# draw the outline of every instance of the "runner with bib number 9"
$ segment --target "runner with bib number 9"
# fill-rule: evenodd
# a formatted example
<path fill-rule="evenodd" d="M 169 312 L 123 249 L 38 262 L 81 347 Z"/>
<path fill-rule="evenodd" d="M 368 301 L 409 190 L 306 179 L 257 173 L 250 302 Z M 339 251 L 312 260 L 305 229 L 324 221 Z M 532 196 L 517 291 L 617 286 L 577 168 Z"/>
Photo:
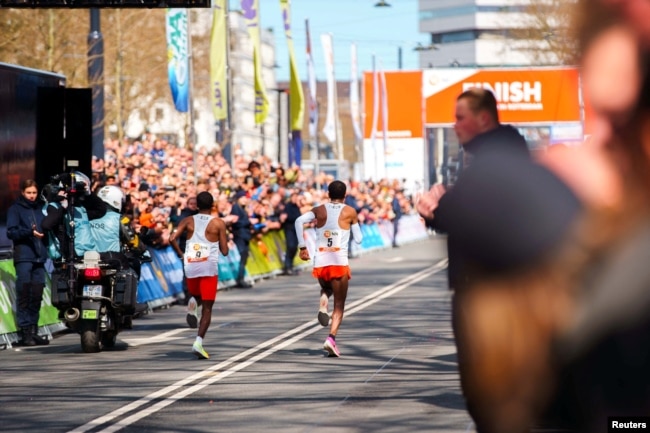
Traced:
<path fill-rule="evenodd" d="M 179 224 L 178 229 L 170 236 L 170 243 L 178 255 L 183 258 L 188 291 L 192 297 L 188 303 L 189 312 L 187 318 L 190 327 L 198 329 L 196 340 L 193 345 L 193 353 L 200 359 L 208 359 L 209 355 L 203 348 L 203 340 L 211 322 L 212 310 L 217 293 L 218 277 L 218 261 L 219 251 L 226 257 L 229 252 L 225 223 L 220 218 L 212 216 L 211 212 L 214 200 L 211 194 L 205 191 L 198 194 L 197 198 L 198 214 L 184 218 Z M 180 249 L 177 239 L 185 233 L 187 238 L 185 252 Z M 201 306 L 200 322 L 198 319 L 197 305 Z"/>

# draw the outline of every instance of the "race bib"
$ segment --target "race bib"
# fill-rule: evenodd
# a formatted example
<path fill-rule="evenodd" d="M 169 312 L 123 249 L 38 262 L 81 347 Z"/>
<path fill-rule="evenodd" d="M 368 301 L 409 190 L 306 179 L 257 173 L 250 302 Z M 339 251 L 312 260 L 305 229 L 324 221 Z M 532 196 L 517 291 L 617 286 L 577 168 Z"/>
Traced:
<path fill-rule="evenodd" d="M 207 261 L 209 257 L 209 253 L 210 249 L 208 245 L 197 243 L 191 243 L 188 248 L 189 254 L 186 253 L 187 262 L 190 263 L 202 262 Z"/>
<path fill-rule="evenodd" d="M 337 252 L 341 250 L 341 234 L 339 231 L 331 230 L 326 230 L 323 232 L 323 236 L 319 237 L 317 243 L 317 250 L 320 252 Z"/>

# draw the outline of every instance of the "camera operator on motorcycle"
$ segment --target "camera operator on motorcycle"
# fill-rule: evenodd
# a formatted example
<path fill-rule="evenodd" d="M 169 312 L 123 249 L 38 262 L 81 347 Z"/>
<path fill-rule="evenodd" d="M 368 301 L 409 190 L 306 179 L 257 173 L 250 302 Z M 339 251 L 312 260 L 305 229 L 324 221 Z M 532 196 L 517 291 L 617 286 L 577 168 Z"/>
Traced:
<path fill-rule="evenodd" d="M 73 206 L 72 213 L 74 232 L 74 253 L 76 257 L 82 257 L 86 251 L 97 250 L 95 240 L 91 232 L 90 221 L 104 216 L 106 212 L 106 204 L 98 197 L 90 193 L 90 179 L 83 173 L 74 170 L 74 172 L 61 174 L 52 177 L 52 182 L 44 187 L 42 194 L 46 202 L 44 211 L 45 216 L 42 223 L 42 228 L 48 233 L 49 243 L 48 251 L 50 256 L 56 263 L 61 259 L 65 260 L 69 255 L 69 233 L 67 228 L 70 223 L 68 213 L 68 206 Z"/>

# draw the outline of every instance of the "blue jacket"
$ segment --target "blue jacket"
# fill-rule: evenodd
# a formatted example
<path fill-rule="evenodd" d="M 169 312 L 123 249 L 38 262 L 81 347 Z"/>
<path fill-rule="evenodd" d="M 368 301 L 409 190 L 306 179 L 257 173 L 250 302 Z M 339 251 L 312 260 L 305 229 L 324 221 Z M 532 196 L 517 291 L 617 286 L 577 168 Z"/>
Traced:
<path fill-rule="evenodd" d="M 97 251 L 97 247 L 90 228 L 90 221 L 103 217 L 106 212 L 106 204 L 93 193 L 79 200 L 73 211 L 74 227 L 74 244 L 75 254 L 80 257 L 87 251 Z M 63 208 L 59 202 L 49 202 L 43 210 L 45 216 L 43 220 L 43 227 L 51 236 L 51 242 L 50 253 L 52 258 L 55 259 L 68 256 L 69 216 L 66 208 Z"/>
<path fill-rule="evenodd" d="M 44 233 L 41 225 L 43 218 L 41 210 L 42 203 L 37 200 L 32 203 L 21 195 L 15 203 L 8 209 L 7 220 L 7 237 L 13 241 L 14 255 L 14 262 L 25 262 L 44 263 L 47 259 L 46 238 L 38 238 L 33 235 L 34 225 L 37 231 Z"/>
<path fill-rule="evenodd" d="M 120 237 L 121 217 L 119 213 L 111 209 L 110 208 L 103 217 L 89 221 L 90 231 L 94 240 L 95 246 L 99 252 L 120 252 L 121 248 Z"/>

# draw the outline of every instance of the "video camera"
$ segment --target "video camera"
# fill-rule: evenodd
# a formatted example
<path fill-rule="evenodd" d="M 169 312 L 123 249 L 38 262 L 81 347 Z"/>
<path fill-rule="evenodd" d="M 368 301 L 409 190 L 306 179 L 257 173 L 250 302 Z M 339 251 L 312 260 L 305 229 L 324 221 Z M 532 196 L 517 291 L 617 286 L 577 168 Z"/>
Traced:
<path fill-rule="evenodd" d="M 68 197 L 73 196 L 77 198 L 88 194 L 90 185 L 88 177 L 84 174 L 80 172 L 71 172 L 67 173 L 63 173 L 51 176 L 50 181 L 43 189 L 43 196 L 46 201 L 51 202 L 55 202 L 64 200 Z M 60 195 L 61 190 L 66 194 Z"/>

